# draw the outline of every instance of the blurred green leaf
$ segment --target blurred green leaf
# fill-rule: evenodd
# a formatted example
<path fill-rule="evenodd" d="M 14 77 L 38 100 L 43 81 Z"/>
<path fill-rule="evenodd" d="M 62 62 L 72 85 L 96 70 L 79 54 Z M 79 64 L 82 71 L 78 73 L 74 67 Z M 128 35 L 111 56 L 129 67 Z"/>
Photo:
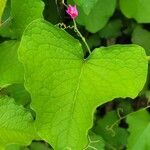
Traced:
<path fill-rule="evenodd" d="M 136 19 L 137 22 L 142 23 L 150 23 L 150 0 L 120 0 L 120 8 L 124 15 L 129 18 L 133 18 Z"/>
<path fill-rule="evenodd" d="M 149 150 L 150 148 L 150 133 L 149 135 L 150 131 L 150 114 L 144 110 L 143 110 L 138 111 L 134 113 L 127 117 L 127 123 L 129 124 L 129 128 L 128 130 L 130 133 L 130 135 L 128 139 L 128 146 L 127 146 L 129 150 Z"/>
<path fill-rule="evenodd" d="M 124 148 L 127 143 L 128 131 L 127 133 L 126 129 L 119 127 L 119 122 L 114 126 L 112 127 L 114 128 L 110 128 L 112 124 L 113 125 L 118 119 L 119 121 L 119 117 L 118 117 L 116 112 L 114 111 L 110 112 L 107 112 L 107 113 L 104 117 L 99 119 L 96 123 L 93 129 L 94 132 L 99 135 L 103 138 L 106 144 L 106 146 L 105 144 L 106 149 L 112 149 L 110 148 L 116 149 L 118 150 Z"/>
<path fill-rule="evenodd" d="M 98 31 L 104 27 L 108 21 L 109 19 L 113 14 L 115 10 L 116 6 L 116 0 L 98 0 L 96 4 L 94 6 L 89 14 L 87 15 L 82 8 L 83 7 L 78 6 L 77 9 L 79 10 L 79 14 L 77 18 L 77 22 L 81 25 L 85 26 L 86 29 L 90 32 L 94 33 Z M 72 0 L 68 0 L 68 2 L 72 4 Z"/>
<path fill-rule="evenodd" d="M 6 31 L 10 32 L 10 29 L 12 33 L 13 33 L 10 38 L 17 38 L 17 39 L 21 38 L 23 32 L 27 26 L 30 22 L 36 19 L 41 18 L 43 17 L 42 12 L 44 8 L 43 2 L 40 0 L 12 0 L 11 3 L 11 11 L 9 20 L 11 20 L 11 25 L 10 23 L 9 29 L 7 25 L 5 30 L 4 26 L 5 27 L 3 24 L 3 31 L 5 31 L 3 34 L 0 27 L 0 35 L 6 37 L 5 32 L 6 34 Z"/>
<path fill-rule="evenodd" d="M 121 30 L 122 24 L 121 20 L 117 19 L 119 20 L 113 20 L 108 23 L 103 29 L 99 31 L 99 36 L 102 38 L 107 38 L 105 39 L 110 38 L 115 38 L 121 35 Z"/>
<path fill-rule="evenodd" d="M 93 49 L 97 47 L 100 47 L 101 41 L 101 40 L 98 34 L 93 34 L 86 39 L 86 40 L 91 50 L 92 49 Z"/>
<path fill-rule="evenodd" d="M 83 10 L 86 15 L 90 15 L 89 14 L 96 4 L 98 0 L 74 0 L 75 3 L 81 7 L 82 7 Z"/>
<path fill-rule="evenodd" d="M 13 84 L 9 86 L 8 86 L 6 90 L 6 91 L 9 96 L 10 97 L 14 98 L 16 103 L 20 105 L 24 105 L 24 106 L 30 103 L 31 99 L 30 94 L 25 90 L 27 89 L 25 89 L 23 84 Z"/>
<path fill-rule="evenodd" d="M 15 40 L 11 40 L 9 41 L 5 41 L 7 42 L 0 43 L 0 87 L 5 87 L 11 84 L 16 83 L 22 83 L 24 80 L 23 76 L 24 72 L 24 70 L 22 64 L 19 62 L 17 54 L 18 47 L 20 42 L 19 42 Z"/>
<path fill-rule="evenodd" d="M 132 43 L 137 44 L 143 47 L 146 51 L 147 55 L 150 55 L 150 31 L 147 30 L 142 28 L 141 26 L 137 26 L 134 30 L 132 34 Z"/>

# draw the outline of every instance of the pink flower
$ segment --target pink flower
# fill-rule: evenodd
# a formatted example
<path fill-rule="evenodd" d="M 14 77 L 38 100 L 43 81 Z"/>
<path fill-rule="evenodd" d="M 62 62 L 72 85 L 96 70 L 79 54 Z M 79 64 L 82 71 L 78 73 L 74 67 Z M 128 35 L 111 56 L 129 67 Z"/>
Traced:
<path fill-rule="evenodd" d="M 69 5 L 66 11 L 68 15 L 69 14 L 73 20 L 74 19 L 78 16 L 78 11 L 75 4 L 75 6 L 73 6 Z"/>

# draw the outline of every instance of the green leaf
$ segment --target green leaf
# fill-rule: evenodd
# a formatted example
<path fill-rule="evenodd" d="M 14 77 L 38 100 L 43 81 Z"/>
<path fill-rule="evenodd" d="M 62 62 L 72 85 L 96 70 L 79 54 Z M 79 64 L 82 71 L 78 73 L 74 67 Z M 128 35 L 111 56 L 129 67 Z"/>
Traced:
<path fill-rule="evenodd" d="M 33 143 L 29 146 L 30 148 L 30 150 L 54 150 L 50 147 L 49 146 L 49 145 L 45 143 L 41 142 L 31 142 Z"/>
<path fill-rule="evenodd" d="M 108 23 L 103 29 L 98 32 L 101 38 L 107 38 L 105 39 L 110 38 L 115 38 L 121 35 L 121 29 L 122 25 L 121 20 L 117 19 L 119 20 L 113 20 Z"/>
<path fill-rule="evenodd" d="M 99 35 L 97 34 L 93 34 L 87 37 L 89 38 L 86 39 L 88 46 L 89 44 L 90 49 L 93 49 L 100 46 L 101 45 L 101 41 Z"/>
<path fill-rule="evenodd" d="M 111 16 L 113 15 L 116 5 L 116 0 L 108 0 L 102 1 L 104 0 L 98 0 L 97 2 L 91 11 L 88 15 L 84 13 L 84 11 L 79 6 L 79 15 L 77 19 L 77 22 L 80 24 L 85 26 L 87 30 L 93 33 L 97 32 L 98 31 L 104 27 L 108 21 Z"/>
<path fill-rule="evenodd" d="M 8 145 L 5 149 L 6 150 L 28 150 L 30 149 L 23 147 L 25 146 L 21 146 L 17 144 L 10 144 L 12 145 Z"/>
<path fill-rule="evenodd" d="M 120 8 L 124 15 L 129 18 L 134 18 L 137 22 L 142 23 L 150 23 L 150 15 L 147 14 L 150 14 L 150 0 L 141 0 L 143 1 L 139 0 L 120 0 Z"/>
<path fill-rule="evenodd" d="M 18 51 L 19 42 L 14 40 L 10 41 L 7 41 L 0 44 L 0 87 L 4 87 L 14 83 L 21 83 L 25 80 L 23 78 L 24 74 L 24 70 L 22 65 L 18 60 L 17 49 Z"/>
<path fill-rule="evenodd" d="M 115 122 L 119 120 L 119 117 L 118 117 L 116 112 L 114 111 L 110 111 L 112 112 L 107 112 L 105 116 L 102 118 L 101 118 L 96 122 L 94 128 L 93 126 L 93 130 L 95 133 L 103 138 L 105 142 L 105 148 L 110 149 L 123 149 L 127 143 L 128 132 L 123 128 L 120 128 L 119 126 L 119 122 L 117 123 L 112 127 L 112 126 Z"/>
<path fill-rule="evenodd" d="M 95 5 L 98 0 L 74 0 L 75 3 L 81 7 L 82 7 L 83 10 L 86 15 L 88 15 L 94 7 Z"/>
<path fill-rule="evenodd" d="M 41 18 L 43 17 L 42 12 L 44 8 L 44 6 L 41 0 L 13 0 L 11 4 L 12 9 L 11 13 L 13 18 L 13 23 L 12 30 L 13 30 L 18 34 L 16 35 L 21 36 L 24 30 L 30 22 L 41 17 Z"/>
<path fill-rule="evenodd" d="M 11 5 L 11 0 L 5 0 L 8 2 L 6 2 L 4 10 L 1 18 L 1 22 L 3 23 L 10 17 Z"/>
<path fill-rule="evenodd" d="M 91 32 L 94 33 L 98 31 L 104 27 L 108 21 L 111 16 L 113 15 L 116 5 L 116 0 L 98 0 L 96 4 L 94 6 L 90 13 L 88 15 L 84 13 L 83 9 L 80 6 L 76 8 L 79 10 L 79 14 L 77 18 L 77 22 L 81 25 L 85 26 L 86 29 Z M 67 0 L 70 2 L 71 4 L 71 0 Z"/>
<path fill-rule="evenodd" d="M 129 150 L 146 150 L 150 149 L 150 133 L 149 135 L 150 131 L 150 114 L 144 110 L 142 112 L 141 110 L 139 111 L 134 113 L 128 117 L 127 116 L 127 121 L 129 125 L 129 129 L 130 135 L 128 141 L 128 146 L 127 146 Z"/>
<path fill-rule="evenodd" d="M 117 45 L 109 47 L 96 48 L 88 58 L 84 59 L 82 47 L 78 40 L 75 40 L 74 38 L 64 31 L 43 20 L 36 20 L 30 24 L 24 33 L 19 50 L 20 59 L 25 68 L 25 83 L 26 87 L 32 96 L 32 106 L 36 112 L 36 125 L 38 132 L 42 138 L 47 140 L 52 145 L 55 150 L 69 148 L 73 150 L 83 149 L 87 143 L 87 138 L 86 138 L 88 130 L 92 125 L 92 115 L 96 107 L 117 97 L 129 97 L 133 98 L 136 97 L 143 87 L 147 76 L 147 62 L 145 53 L 143 48 L 136 45 Z"/>
<path fill-rule="evenodd" d="M 4 37 L 9 37 L 15 39 L 17 38 L 18 39 L 20 38 L 23 32 L 29 23 L 35 19 L 42 17 L 43 6 L 43 2 L 40 0 L 13 0 L 11 3 L 11 16 L 4 22 L 0 28 L 0 35 Z M 18 40 L 14 41 L 10 41 L 6 42 L 0 44 L 0 87 L 4 87 L 11 84 L 16 83 L 21 83 L 24 81 L 23 78 L 24 72 L 23 68 L 21 64 L 18 60 L 18 57 L 17 52 L 20 41 Z"/>
<path fill-rule="evenodd" d="M 42 16 L 42 12 L 44 8 L 43 2 L 40 0 L 12 0 L 11 3 L 11 14 L 10 18 L 12 18 L 12 22 L 10 28 L 6 30 L 11 30 L 13 33 L 13 37 L 11 38 L 20 38 L 23 32 L 27 26 L 30 22 L 36 19 L 44 17 Z"/>
<path fill-rule="evenodd" d="M 7 0 L 0 0 L 0 24 L 1 22 L 1 18 L 5 7 L 6 1 Z"/>
<path fill-rule="evenodd" d="M 132 34 L 132 43 L 137 44 L 143 47 L 146 51 L 147 55 L 150 55 L 150 41 L 149 43 L 150 37 L 150 32 L 147 30 L 146 30 L 139 26 L 137 26 L 134 30 Z"/>
<path fill-rule="evenodd" d="M 13 84 L 9 86 L 5 89 L 8 96 L 14 98 L 16 103 L 20 105 L 24 105 L 25 106 L 29 104 L 31 100 L 30 94 L 25 90 L 27 89 L 25 89 L 23 84 Z"/>
<path fill-rule="evenodd" d="M 33 119 L 30 113 L 26 111 L 23 107 L 16 105 L 12 99 L 8 97 L 0 97 L 0 136 L 0 146 L 4 146 L 4 147 L 9 144 L 14 143 L 25 145 L 28 145 L 36 136 L 35 130 L 34 128 Z"/>

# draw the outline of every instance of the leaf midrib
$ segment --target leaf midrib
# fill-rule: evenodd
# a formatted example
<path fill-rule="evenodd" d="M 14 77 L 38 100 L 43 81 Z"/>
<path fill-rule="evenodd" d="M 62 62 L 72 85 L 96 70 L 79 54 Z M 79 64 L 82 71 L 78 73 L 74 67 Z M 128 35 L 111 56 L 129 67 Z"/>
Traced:
<path fill-rule="evenodd" d="M 72 126 L 72 122 L 73 118 L 72 117 L 74 113 L 76 103 L 76 99 L 78 94 L 78 92 L 80 88 L 80 84 L 83 71 L 84 66 L 84 62 L 83 60 L 80 72 L 79 77 L 77 81 L 78 81 L 77 84 L 73 97 L 73 103 L 71 109 L 71 111 L 70 115 L 71 113 L 71 118 L 69 119 L 68 124 L 70 126 Z M 67 136 L 68 134 L 67 139 L 67 141 L 70 141 L 68 140 L 70 137 L 69 138 L 70 132 L 70 128 L 69 127 L 68 132 Z"/>

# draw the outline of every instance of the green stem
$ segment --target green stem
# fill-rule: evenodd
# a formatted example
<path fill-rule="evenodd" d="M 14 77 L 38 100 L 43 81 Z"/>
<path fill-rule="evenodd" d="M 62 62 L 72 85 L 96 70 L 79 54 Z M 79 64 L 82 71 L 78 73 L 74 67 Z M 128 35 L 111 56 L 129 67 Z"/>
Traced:
<path fill-rule="evenodd" d="M 77 33 L 84 43 L 89 53 L 90 55 L 91 53 L 91 51 L 85 39 L 78 29 L 76 23 L 74 19 L 73 18 L 74 28 L 74 29 Z"/>
<path fill-rule="evenodd" d="M 107 126 L 107 130 L 109 130 L 113 131 L 113 127 L 117 125 L 121 120 L 126 118 L 128 116 L 140 111 L 146 110 L 146 109 L 150 108 L 149 104 L 148 106 L 145 107 L 141 109 L 130 113 L 120 118 L 116 121 L 110 126 Z"/>

